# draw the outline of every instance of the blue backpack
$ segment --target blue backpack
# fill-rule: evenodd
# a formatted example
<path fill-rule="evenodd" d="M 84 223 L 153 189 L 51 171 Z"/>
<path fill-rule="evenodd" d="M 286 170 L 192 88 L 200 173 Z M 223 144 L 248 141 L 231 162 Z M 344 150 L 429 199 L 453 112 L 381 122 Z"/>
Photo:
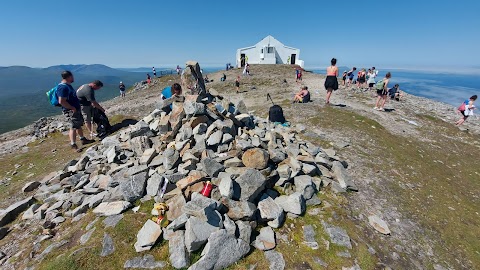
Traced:
<path fill-rule="evenodd" d="M 51 89 L 47 92 L 46 93 L 47 96 L 49 100 L 51 105 L 53 106 L 60 107 L 59 100 L 58 102 L 57 90 L 58 86 L 64 83 L 60 83 Z"/>

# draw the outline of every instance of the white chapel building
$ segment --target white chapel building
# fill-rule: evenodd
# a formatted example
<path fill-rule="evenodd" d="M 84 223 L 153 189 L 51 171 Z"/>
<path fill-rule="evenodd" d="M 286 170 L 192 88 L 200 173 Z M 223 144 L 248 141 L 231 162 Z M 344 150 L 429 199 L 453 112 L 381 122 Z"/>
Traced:
<path fill-rule="evenodd" d="M 263 39 L 255 45 L 248 47 L 238 49 L 236 55 L 237 67 L 243 67 L 245 63 L 254 64 L 295 64 L 300 65 L 303 69 L 304 65 L 304 61 L 299 59 L 300 51 L 299 49 L 287 46 L 282 43 L 273 37 L 269 35 Z"/>

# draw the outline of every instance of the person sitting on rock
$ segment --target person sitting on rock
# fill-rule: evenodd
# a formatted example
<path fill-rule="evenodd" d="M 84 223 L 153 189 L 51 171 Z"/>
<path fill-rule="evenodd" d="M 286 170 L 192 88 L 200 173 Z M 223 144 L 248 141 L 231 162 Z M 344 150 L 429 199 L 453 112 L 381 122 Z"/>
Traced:
<path fill-rule="evenodd" d="M 171 86 L 167 87 L 162 90 L 161 96 L 162 102 L 160 102 L 160 109 L 166 112 L 167 114 L 171 112 L 173 108 L 172 103 L 176 101 L 183 101 L 182 96 L 182 88 L 179 83 L 175 83 Z"/>
<path fill-rule="evenodd" d="M 226 75 L 224 72 L 223 75 L 220 80 L 221 81 L 226 81 Z"/>
<path fill-rule="evenodd" d="M 300 91 L 295 95 L 294 100 L 293 102 L 296 103 L 296 102 L 301 103 L 306 103 L 310 101 L 310 93 L 307 86 L 302 86 Z"/>
<path fill-rule="evenodd" d="M 388 94 L 392 100 L 395 99 L 396 101 L 400 101 L 400 97 L 404 96 L 403 95 L 400 91 L 399 88 L 399 84 L 395 84 L 395 86 L 394 87 L 389 89 L 388 92 Z"/>

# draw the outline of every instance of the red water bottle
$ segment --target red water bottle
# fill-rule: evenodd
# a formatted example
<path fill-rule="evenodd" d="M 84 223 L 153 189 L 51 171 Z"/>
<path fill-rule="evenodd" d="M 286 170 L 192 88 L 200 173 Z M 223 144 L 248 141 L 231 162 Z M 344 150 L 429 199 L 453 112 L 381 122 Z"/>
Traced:
<path fill-rule="evenodd" d="M 213 188 L 212 182 L 208 181 L 204 184 L 203 190 L 202 188 L 201 194 L 206 197 L 210 197 L 211 192 Z"/>

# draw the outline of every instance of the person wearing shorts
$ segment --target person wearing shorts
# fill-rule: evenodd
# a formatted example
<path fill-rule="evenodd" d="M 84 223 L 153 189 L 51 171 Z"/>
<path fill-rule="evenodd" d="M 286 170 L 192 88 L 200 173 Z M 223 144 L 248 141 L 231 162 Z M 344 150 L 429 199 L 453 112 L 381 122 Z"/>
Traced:
<path fill-rule="evenodd" d="M 89 144 L 95 142 L 84 137 L 82 128 L 84 121 L 81 111 L 81 107 L 80 102 L 76 95 L 75 91 L 71 85 L 74 81 L 74 75 L 69 71 L 65 71 L 61 73 L 62 78 L 62 82 L 57 86 L 56 94 L 58 98 L 59 104 L 61 105 L 63 114 L 70 125 L 69 137 L 70 139 L 70 147 L 77 152 L 82 151 L 78 147 L 76 143 L 76 137 L 77 132 L 83 145 Z"/>
<path fill-rule="evenodd" d="M 383 80 L 378 82 L 378 83 L 382 83 L 382 87 L 381 89 L 377 89 L 377 99 L 376 104 L 374 108 L 374 110 L 385 111 L 384 106 L 386 102 L 388 93 L 388 84 L 391 77 L 391 73 L 389 72 L 388 71 Z"/>
<path fill-rule="evenodd" d="M 457 121 L 456 124 L 458 126 L 463 124 L 467 119 L 470 115 L 473 115 L 473 111 L 476 109 L 474 103 L 477 99 L 477 95 L 474 95 L 469 98 L 469 99 L 464 101 L 462 105 L 458 108 L 458 112 L 461 113 L 462 117 L 462 118 Z"/>
<path fill-rule="evenodd" d="M 119 85 L 120 95 L 122 98 L 126 96 L 125 95 L 126 88 L 122 81 L 121 81 Z"/>
<path fill-rule="evenodd" d="M 92 124 L 92 117 L 94 109 L 95 108 L 104 112 L 105 112 L 104 108 L 96 101 L 95 96 L 95 91 L 101 89 L 103 86 L 103 82 L 96 80 L 90 83 L 82 85 L 77 91 L 77 97 L 80 103 L 82 112 L 85 122 L 87 128 L 90 133 L 91 138 L 97 135 L 93 132 Z"/>
<path fill-rule="evenodd" d="M 354 76 L 354 71 L 356 71 L 356 67 L 353 67 L 347 74 L 347 75 L 349 79 L 347 83 L 350 87 L 352 85 Z"/>

